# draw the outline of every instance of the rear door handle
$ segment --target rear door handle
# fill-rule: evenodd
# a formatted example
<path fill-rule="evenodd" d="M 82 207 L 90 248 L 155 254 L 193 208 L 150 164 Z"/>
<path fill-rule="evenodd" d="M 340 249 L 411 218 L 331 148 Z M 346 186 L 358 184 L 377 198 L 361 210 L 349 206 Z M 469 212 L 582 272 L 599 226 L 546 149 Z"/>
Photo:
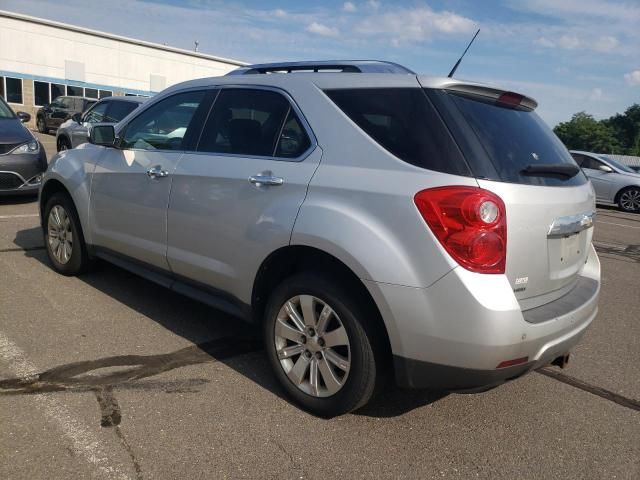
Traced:
<path fill-rule="evenodd" d="M 161 166 L 156 166 L 147 170 L 146 173 L 150 178 L 163 178 L 168 176 L 169 172 L 165 170 L 163 170 Z"/>
<path fill-rule="evenodd" d="M 264 185 L 273 186 L 281 186 L 284 182 L 283 178 L 270 175 L 262 174 L 258 174 L 260 175 L 250 176 L 248 179 L 249 182 L 257 186 L 266 186 Z"/>

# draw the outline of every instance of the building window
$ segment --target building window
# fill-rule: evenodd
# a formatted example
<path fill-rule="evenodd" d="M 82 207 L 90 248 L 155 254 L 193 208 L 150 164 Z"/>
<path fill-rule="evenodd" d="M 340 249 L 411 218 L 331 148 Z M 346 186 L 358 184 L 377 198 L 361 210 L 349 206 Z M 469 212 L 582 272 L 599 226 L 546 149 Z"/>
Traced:
<path fill-rule="evenodd" d="M 89 98 L 98 99 L 98 90 L 96 89 L 89 88 L 85 88 L 85 96 Z"/>
<path fill-rule="evenodd" d="M 11 78 L 7 77 L 6 80 L 6 99 L 8 103 L 21 104 L 23 103 L 22 86 L 22 79 Z"/>
<path fill-rule="evenodd" d="M 65 94 L 65 85 L 59 84 L 52 84 L 54 83 L 50 84 L 50 94 L 51 92 L 50 98 L 51 102 L 55 101 L 58 97 L 66 95 Z"/>
<path fill-rule="evenodd" d="M 70 96 L 77 96 L 81 97 L 84 96 L 84 91 L 83 87 L 68 85 L 67 88 L 67 95 Z"/>
<path fill-rule="evenodd" d="M 49 104 L 50 102 L 49 96 L 50 92 L 49 83 L 45 82 L 38 81 L 34 81 L 34 106 L 43 106 Z"/>
<path fill-rule="evenodd" d="M 99 93 L 99 98 L 101 99 L 106 97 L 110 97 L 114 94 L 113 93 L 112 91 L 104 90 L 100 90 Z"/>

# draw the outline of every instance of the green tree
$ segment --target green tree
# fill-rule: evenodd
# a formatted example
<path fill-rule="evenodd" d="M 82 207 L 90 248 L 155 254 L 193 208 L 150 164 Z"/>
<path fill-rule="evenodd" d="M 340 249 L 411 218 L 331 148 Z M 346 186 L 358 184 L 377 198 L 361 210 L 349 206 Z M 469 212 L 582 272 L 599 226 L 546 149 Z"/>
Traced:
<path fill-rule="evenodd" d="M 604 122 L 613 129 L 615 135 L 622 147 L 622 151 L 620 153 L 624 154 L 640 156 L 640 104 L 634 104 L 628 108 L 623 114 L 616 114 Z"/>
<path fill-rule="evenodd" d="M 595 120 L 593 116 L 583 111 L 575 114 L 569 122 L 562 122 L 553 129 L 557 136 L 561 139 L 568 149 L 590 151 L 604 153 L 614 153 L 621 150 L 621 146 L 613 127 L 605 122 Z"/>

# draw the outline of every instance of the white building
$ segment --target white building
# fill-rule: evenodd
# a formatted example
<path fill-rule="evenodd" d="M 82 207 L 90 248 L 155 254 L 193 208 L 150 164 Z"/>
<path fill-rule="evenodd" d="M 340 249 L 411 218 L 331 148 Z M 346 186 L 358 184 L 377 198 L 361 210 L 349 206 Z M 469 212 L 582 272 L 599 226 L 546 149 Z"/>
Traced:
<path fill-rule="evenodd" d="M 97 98 L 113 95 L 152 95 L 175 83 L 190 79 L 222 75 L 244 64 L 243 62 L 170 47 L 33 17 L 0 10 L 0 93 L 15 111 L 26 111 L 32 115 L 32 122 L 39 107 L 50 102 L 60 95 L 70 95 Z"/>

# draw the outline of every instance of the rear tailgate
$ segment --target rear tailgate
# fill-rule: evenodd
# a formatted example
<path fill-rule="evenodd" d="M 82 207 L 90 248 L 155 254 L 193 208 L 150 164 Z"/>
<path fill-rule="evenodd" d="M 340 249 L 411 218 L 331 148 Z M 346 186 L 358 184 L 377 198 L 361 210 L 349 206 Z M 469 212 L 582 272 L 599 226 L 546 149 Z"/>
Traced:
<path fill-rule="evenodd" d="M 523 309 L 529 309 L 552 301 L 567 293 L 576 283 L 580 272 L 586 261 L 592 236 L 592 217 L 595 210 L 594 195 L 591 186 L 564 146 L 534 111 L 537 104 L 532 99 L 510 92 L 476 86 L 451 85 L 443 89 L 426 89 L 428 96 L 436 106 L 454 135 L 481 187 L 499 195 L 505 203 L 507 219 L 507 255 L 505 272 Z"/>

